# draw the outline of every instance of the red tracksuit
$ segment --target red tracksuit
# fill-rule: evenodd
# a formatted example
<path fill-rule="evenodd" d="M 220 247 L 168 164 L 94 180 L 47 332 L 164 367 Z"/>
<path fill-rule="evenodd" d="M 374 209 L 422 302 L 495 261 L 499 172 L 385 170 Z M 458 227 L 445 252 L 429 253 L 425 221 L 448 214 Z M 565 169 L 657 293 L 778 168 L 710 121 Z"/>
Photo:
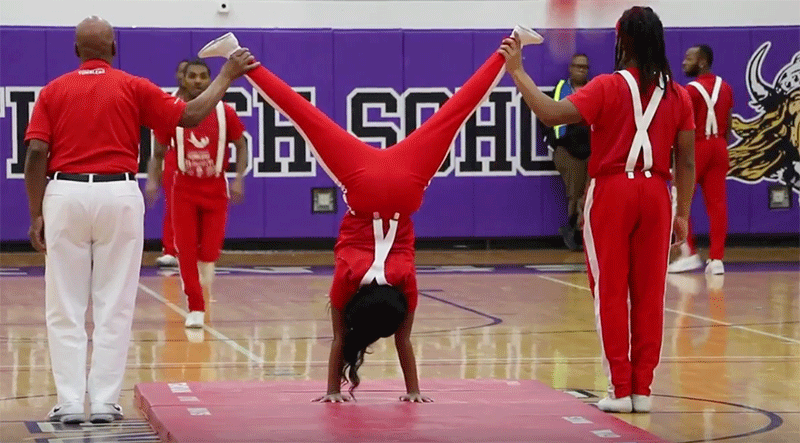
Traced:
<path fill-rule="evenodd" d="M 179 268 L 190 311 L 205 311 L 202 289 L 199 279 L 198 261 L 213 262 L 218 259 L 223 245 L 228 203 L 228 185 L 224 173 L 228 163 L 228 144 L 240 138 L 244 131 L 244 126 L 232 107 L 220 103 L 216 113 L 212 113 L 195 128 L 176 128 L 170 133 L 155 133 L 159 142 L 166 145 L 174 137 L 178 168 L 174 174 L 171 204 L 171 215 L 176 245 L 179 256 Z M 225 125 L 224 137 L 220 138 L 220 118 Z"/>
<path fill-rule="evenodd" d="M 177 156 L 174 147 L 170 146 L 165 155 L 164 164 L 164 168 L 162 176 L 162 186 L 164 190 L 165 200 L 165 213 L 162 226 L 162 240 L 163 254 L 168 255 L 177 256 L 177 251 L 175 247 L 174 232 L 172 227 L 171 212 L 172 189 L 174 181 L 175 172 L 177 171 Z"/>
<path fill-rule="evenodd" d="M 710 244 L 709 259 L 723 259 L 725 242 L 727 233 L 727 212 L 726 179 L 729 168 L 729 161 L 727 148 L 728 120 L 733 104 L 733 94 L 730 85 L 720 78 L 717 97 L 714 92 L 717 76 L 710 73 L 698 76 L 696 80 L 704 89 L 712 103 L 716 126 L 714 131 L 707 127 L 708 106 L 702 93 L 691 83 L 685 87 L 691 98 L 694 111 L 696 131 L 695 146 L 696 172 L 696 182 L 702 190 L 710 224 Z M 686 240 L 694 255 L 695 245 L 690 223 L 690 230 Z"/>
<path fill-rule="evenodd" d="M 504 73 L 504 58 L 495 52 L 478 70 L 434 115 L 405 139 L 386 149 L 379 150 L 357 139 L 339 126 L 263 66 L 248 72 L 247 77 L 265 99 L 292 120 L 314 151 L 320 164 L 343 191 L 349 209 L 342 221 L 335 249 L 336 266 L 330 294 L 332 307 L 342 310 L 360 286 L 374 281 L 395 286 L 406 295 L 410 312 L 416 308 L 418 296 L 414 263 L 414 231 L 410 215 L 420 208 L 425 189 L 445 158 L 460 128 L 486 97 Z"/>
<path fill-rule="evenodd" d="M 589 271 L 589 280 L 595 302 L 595 313 L 605 369 L 615 396 L 619 398 L 634 394 L 649 395 L 654 371 L 659 361 L 663 331 L 664 294 L 673 215 L 669 185 L 672 148 L 679 131 L 694 129 L 691 102 L 684 88 L 674 82 L 664 90 L 652 88 L 644 98 L 639 97 L 638 70 L 632 69 L 599 76 L 568 98 L 576 107 L 585 121 L 591 126 L 591 155 L 588 168 L 591 179 L 586 199 L 584 217 L 584 239 Z"/>

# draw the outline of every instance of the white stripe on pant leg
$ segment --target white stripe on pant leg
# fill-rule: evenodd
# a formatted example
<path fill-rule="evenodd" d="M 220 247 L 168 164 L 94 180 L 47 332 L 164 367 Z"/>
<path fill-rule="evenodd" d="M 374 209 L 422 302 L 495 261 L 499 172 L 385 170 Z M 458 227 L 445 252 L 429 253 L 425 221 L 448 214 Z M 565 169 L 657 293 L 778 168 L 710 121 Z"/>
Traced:
<path fill-rule="evenodd" d="M 91 262 L 90 239 L 90 225 L 84 206 L 92 199 L 92 195 L 86 192 L 87 183 L 53 180 L 48 183 L 43 200 L 43 214 L 45 222 L 45 239 L 47 248 L 45 272 L 46 290 L 45 308 L 50 362 L 56 387 L 58 403 L 78 403 L 83 405 L 86 389 L 86 366 L 87 340 L 85 316 L 89 301 Z"/>
<path fill-rule="evenodd" d="M 613 389 L 613 385 L 611 379 L 610 366 L 604 349 L 600 311 L 599 293 L 600 277 L 599 265 L 593 236 L 591 218 L 591 211 L 593 204 L 596 181 L 593 177 L 590 182 L 587 192 L 584 210 L 584 244 L 590 268 L 594 282 L 593 294 L 596 323 L 596 327 L 600 341 L 602 367 L 607 377 L 609 389 Z"/>
<path fill-rule="evenodd" d="M 88 390 L 90 403 L 117 403 L 124 378 L 131 335 L 131 328 L 135 306 L 143 246 L 143 230 L 144 202 L 136 181 L 125 181 L 94 184 L 93 191 L 104 199 L 98 203 L 94 223 L 95 228 L 93 251 L 94 261 L 92 289 L 95 330 L 93 336 L 92 362 L 88 380 Z"/>

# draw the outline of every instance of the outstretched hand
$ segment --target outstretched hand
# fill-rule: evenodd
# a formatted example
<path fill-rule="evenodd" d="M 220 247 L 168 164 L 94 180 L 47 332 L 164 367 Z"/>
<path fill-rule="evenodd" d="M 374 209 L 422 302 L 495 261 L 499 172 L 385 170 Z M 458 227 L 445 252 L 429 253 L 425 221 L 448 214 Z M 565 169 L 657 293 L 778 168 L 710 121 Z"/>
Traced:
<path fill-rule="evenodd" d="M 497 51 L 499 53 L 506 59 L 506 70 L 510 73 L 523 69 L 522 65 L 521 48 L 520 42 L 516 38 L 506 37 L 503 40 L 501 45 Z"/>
<path fill-rule="evenodd" d="M 399 397 L 401 401 L 416 403 L 429 403 L 434 401 L 430 397 L 424 396 L 417 392 L 415 393 L 409 393 Z"/>
<path fill-rule="evenodd" d="M 261 64 L 255 60 L 254 56 L 250 53 L 248 48 L 240 48 L 232 54 L 223 66 L 220 74 L 226 76 L 231 80 L 238 78 L 250 71 Z"/>
<path fill-rule="evenodd" d="M 333 403 L 347 402 L 353 400 L 350 396 L 339 393 L 333 394 L 326 394 L 311 401 L 315 402 L 328 403 L 328 402 Z"/>

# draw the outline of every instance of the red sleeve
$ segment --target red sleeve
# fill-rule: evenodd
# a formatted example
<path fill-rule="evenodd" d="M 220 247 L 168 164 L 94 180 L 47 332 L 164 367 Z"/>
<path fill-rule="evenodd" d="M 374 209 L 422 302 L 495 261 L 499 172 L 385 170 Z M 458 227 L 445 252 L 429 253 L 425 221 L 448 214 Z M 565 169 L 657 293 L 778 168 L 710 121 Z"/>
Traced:
<path fill-rule="evenodd" d="M 681 109 L 679 120 L 678 131 L 695 131 L 695 123 L 694 110 L 691 97 L 685 88 L 675 83 L 676 88 L 681 104 L 679 108 Z"/>
<path fill-rule="evenodd" d="M 245 129 L 244 125 L 234 109 L 230 106 L 226 104 L 224 106 L 225 112 L 227 133 L 226 135 L 228 143 L 238 140 L 242 135 Z"/>
<path fill-rule="evenodd" d="M 175 129 L 173 126 L 173 129 L 169 131 L 164 131 L 163 129 L 153 130 L 153 134 L 157 142 L 165 147 L 169 147 L 171 144 L 171 142 L 175 135 Z"/>
<path fill-rule="evenodd" d="M 36 139 L 51 144 L 51 132 L 50 117 L 48 113 L 48 106 L 47 102 L 50 88 L 45 86 L 40 92 L 35 104 L 30 121 L 26 130 L 24 141 L 27 143 L 32 139 Z"/>
<path fill-rule="evenodd" d="M 602 110 L 605 96 L 604 92 L 604 88 L 607 83 L 611 81 L 612 75 L 605 74 L 596 77 L 583 87 L 576 92 L 566 97 L 577 109 L 586 123 L 592 125 L 598 118 Z"/>
<path fill-rule="evenodd" d="M 154 130 L 155 134 L 171 132 L 177 127 L 186 105 L 186 103 L 170 95 L 148 80 L 138 77 L 134 77 L 137 99 L 140 106 L 140 123 Z"/>

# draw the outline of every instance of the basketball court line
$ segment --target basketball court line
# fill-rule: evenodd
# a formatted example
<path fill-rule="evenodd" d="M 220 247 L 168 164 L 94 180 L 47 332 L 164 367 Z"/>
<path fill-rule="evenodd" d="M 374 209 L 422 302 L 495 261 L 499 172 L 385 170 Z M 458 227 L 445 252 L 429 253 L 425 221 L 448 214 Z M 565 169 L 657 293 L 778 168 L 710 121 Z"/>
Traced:
<path fill-rule="evenodd" d="M 263 365 L 265 361 L 220 332 L 213 328 L 204 324 L 202 329 L 218 339 L 224 342 L 246 357 L 253 362 Z M 146 286 L 141 283 L 138 284 L 139 289 L 157 300 L 161 302 L 180 315 L 185 318 L 188 316 L 188 312 L 179 307 L 162 296 L 162 295 Z"/>
<path fill-rule="evenodd" d="M 785 341 L 796 344 L 800 344 L 800 340 L 795 339 L 767 332 L 754 329 L 744 326 L 737 325 L 727 322 L 707 317 L 665 307 L 665 311 L 693 318 L 728 327 Z M 579 289 L 591 292 L 590 288 L 575 284 L 551 277 L 537 274 L 536 276 L 542 279 L 578 289 Z"/>

